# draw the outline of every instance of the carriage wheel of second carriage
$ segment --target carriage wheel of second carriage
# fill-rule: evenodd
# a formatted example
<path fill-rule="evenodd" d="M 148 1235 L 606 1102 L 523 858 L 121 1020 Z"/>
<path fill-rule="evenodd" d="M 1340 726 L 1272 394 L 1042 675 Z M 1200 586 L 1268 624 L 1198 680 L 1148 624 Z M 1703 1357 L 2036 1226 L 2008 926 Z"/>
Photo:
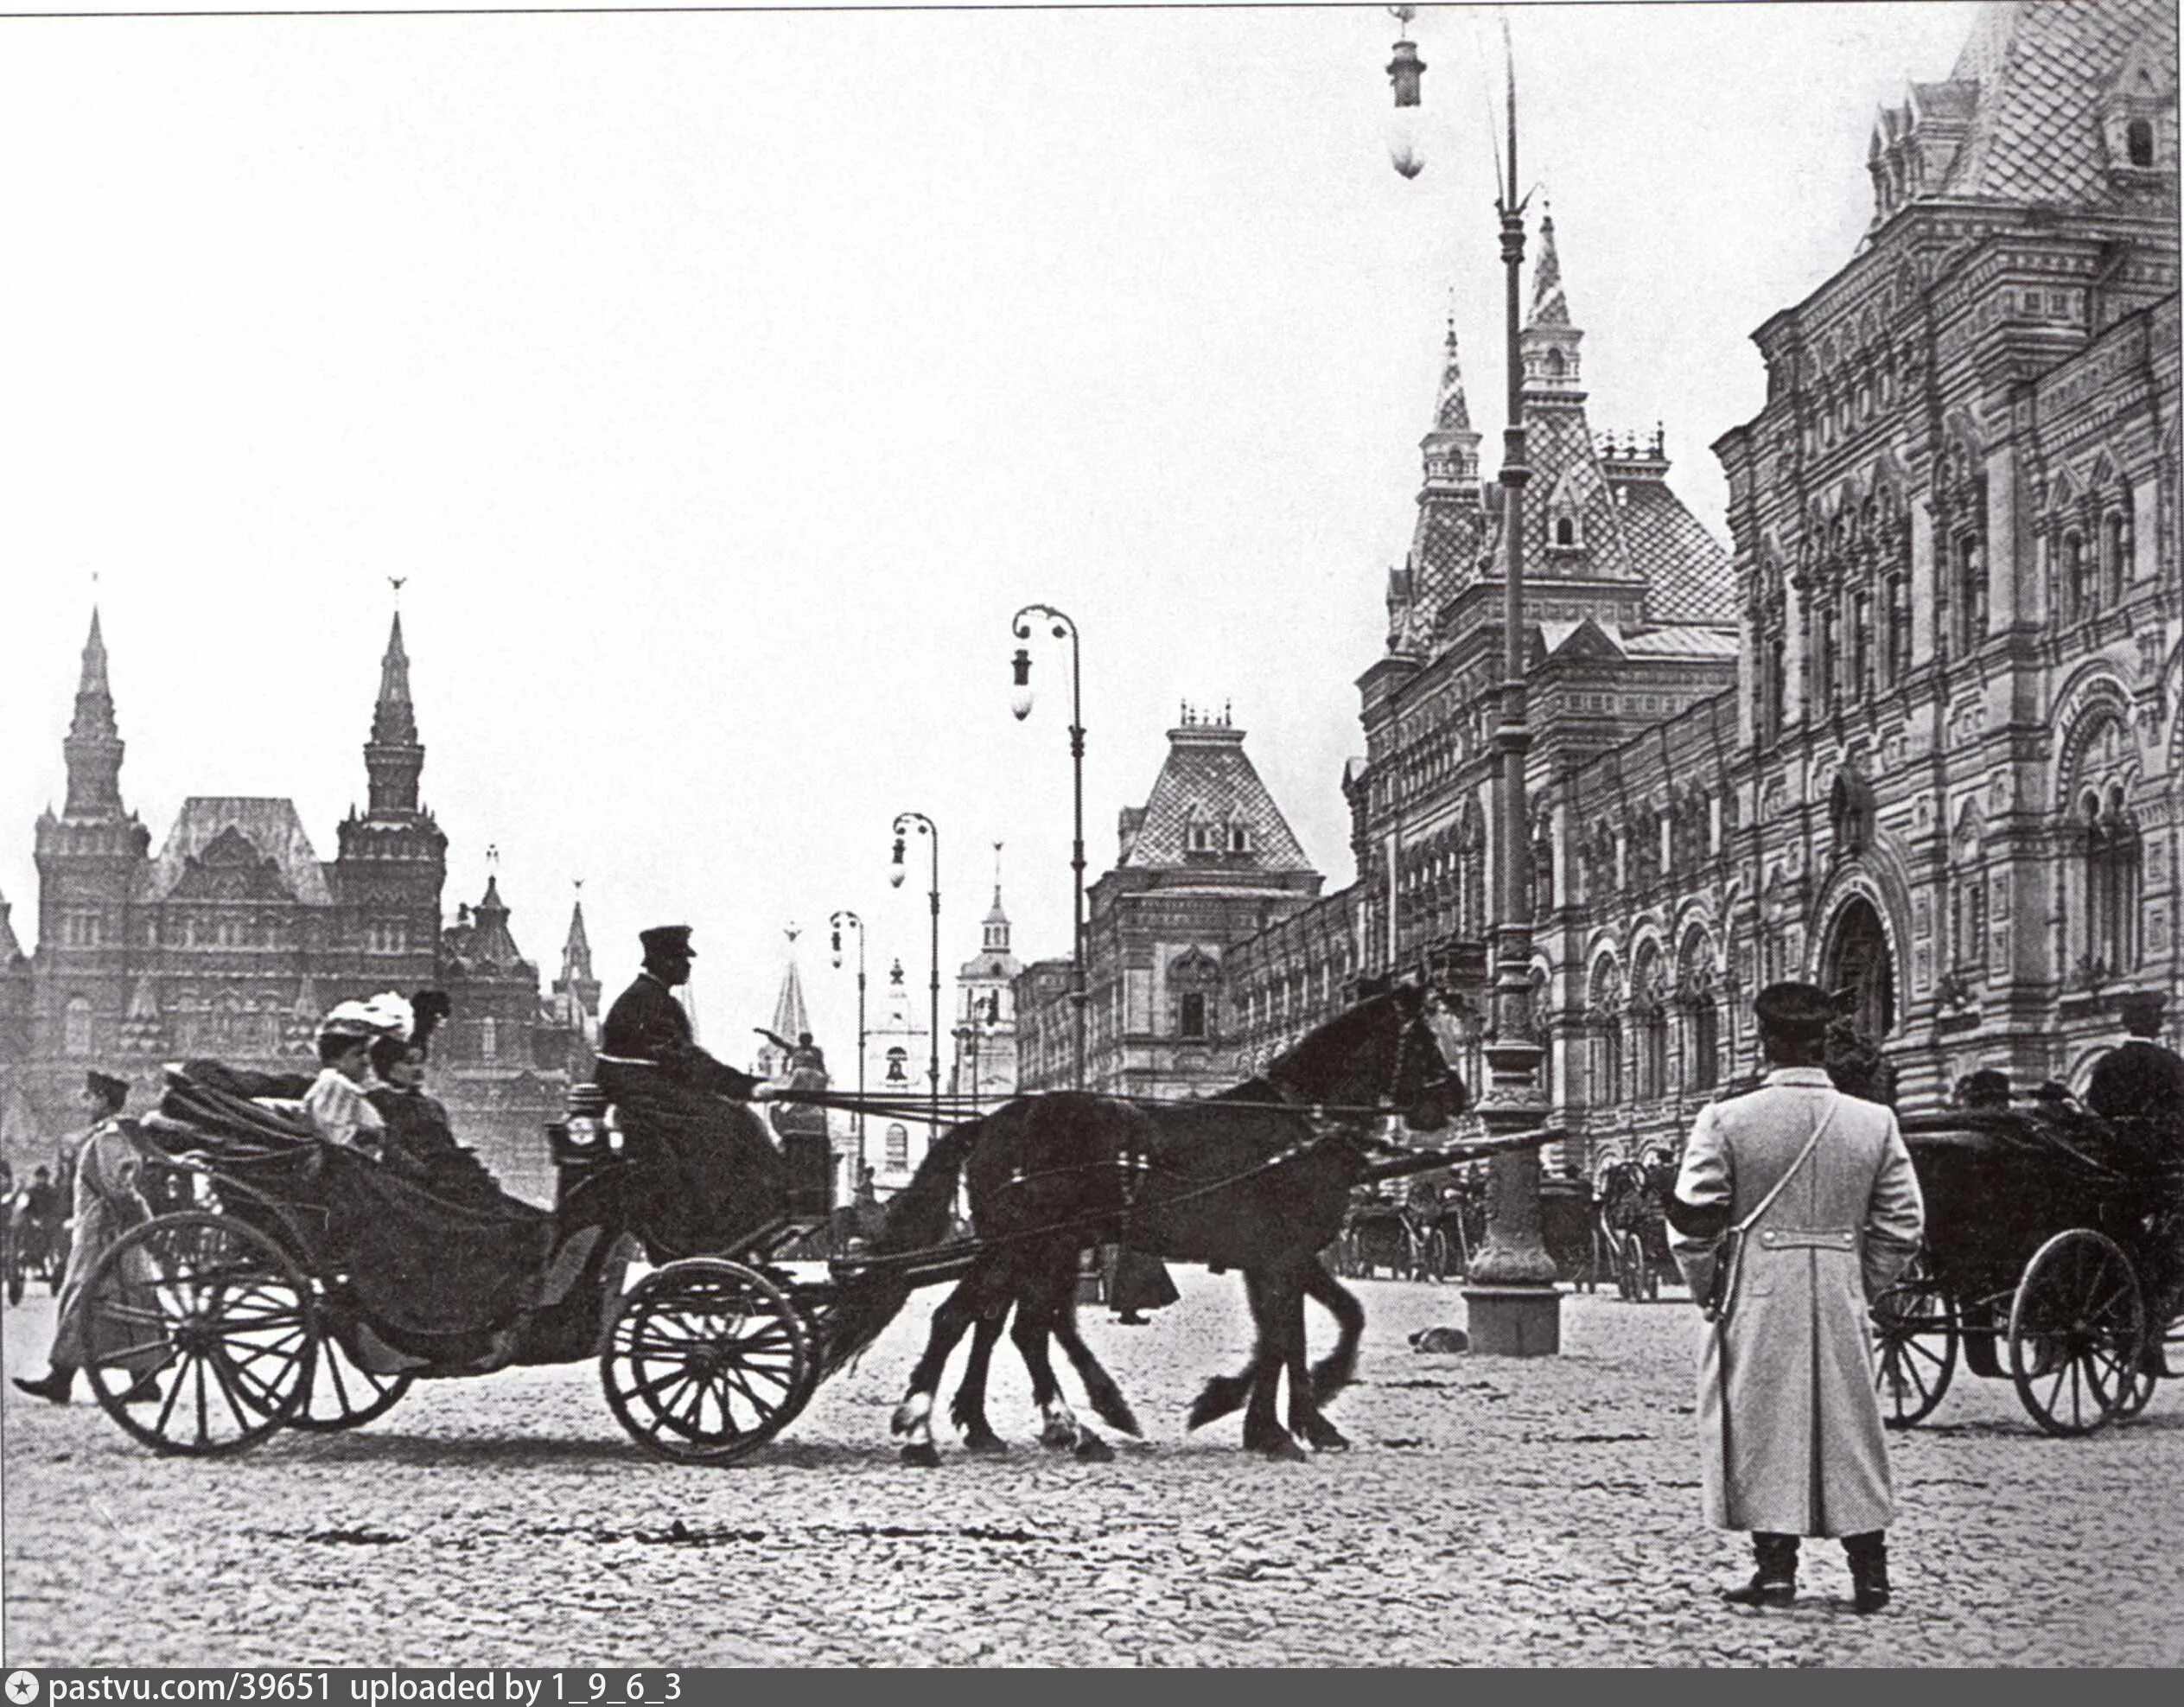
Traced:
<path fill-rule="evenodd" d="M 1644 1298 L 1647 1269 L 1647 1263 L 1642 1239 L 1636 1232 L 1622 1234 L 1617 1247 L 1617 1275 L 1619 1295 L 1625 1301 L 1638 1302 Z"/>
<path fill-rule="evenodd" d="M 1446 1233 L 1436 1226 L 1429 1233 L 1426 1242 L 1425 1278 L 1436 1282 L 1446 1280 L 1449 1274 L 1449 1250 Z"/>
<path fill-rule="evenodd" d="M 2045 1431 L 2065 1437 L 2091 1434 L 2113 1419 L 2130 1398 L 2144 1342 L 2144 1308 L 2131 1261 L 2113 1240 L 2092 1229 L 2073 1228 L 2057 1234 L 2042 1245 L 2027 1265 L 2012 1302 L 2008 1328 L 2011 1375 L 2025 1408 Z"/>
<path fill-rule="evenodd" d="M 1869 1309 L 1874 1327 L 1875 1386 L 1886 1425 L 1898 1429 L 1910 1428 L 1935 1411 L 1948 1390 L 1958 1360 L 1958 1338 L 1954 1312 L 1922 1257 L 1915 1257 L 1893 1284 L 1876 1297 Z"/>
<path fill-rule="evenodd" d="M 331 1433 L 361 1427 L 389 1411 L 408 1392 L 413 1379 L 408 1373 L 381 1374 L 363 1368 L 343 1349 L 337 1329 L 322 1317 L 318 1351 L 303 1402 L 288 1420 L 288 1426 L 304 1432 Z"/>
<path fill-rule="evenodd" d="M 315 1360 L 317 1329 L 309 1283 L 286 1252 L 254 1227 L 215 1213 L 189 1212 L 156 1218 L 128 1232 L 99 1259 L 85 1283 L 86 1373 L 102 1408 L 128 1433 L 162 1453 L 207 1455 L 245 1449 L 277 1431 L 302 1404 Z M 124 1404 L 123 1396 L 146 1378 L 158 1383 L 159 1396 L 149 1403 Z"/>
<path fill-rule="evenodd" d="M 625 1299 L 609 1328 L 599 1366 L 608 1404 L 631 1437 L 650 1455 L 677 1462 L 723 1465 L 745 1455 L 779 1432 L 807 1398 L 813 1348 L 802 1315 L 779 1287 L 759 1273 L 725 1258 L 697 1258 L 672 1262 L 646 1277 Z"/>

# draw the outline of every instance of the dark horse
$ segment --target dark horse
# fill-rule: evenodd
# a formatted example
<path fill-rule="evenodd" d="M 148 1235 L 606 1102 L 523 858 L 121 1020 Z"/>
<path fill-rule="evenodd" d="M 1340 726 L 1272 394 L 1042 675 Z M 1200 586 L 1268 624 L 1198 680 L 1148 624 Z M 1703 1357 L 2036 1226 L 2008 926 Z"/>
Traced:
<path fill-rule="evenodd" d="M 911 1251 L 936 1239 L 959 1177 L 966 1183 L 980 1254 L 934 1318 L 931 1339 L 894 1423 L 908 1462 L 937 1462 L 929 1417 L 946 1360 L 966 1328 L 978 1326 L 977 1354 L 955 1410 L 974 1446 L 998 1445 L 983 1415 L 983 1360 L 1009 1311 L 1053 1445 L 1074 1437 L 1083 1455 L 1105 1455 L 1105 1445 L 1071 1420 L 1045 1352 L 1049 1335 L 1059 1338 L 1083 1376 L 1093 1405 L 1114 1427 L 1137 1431 L 1120 1394 L 1074 1334 L 1073 1307 L 1079 1252 L 1093 1244 L 1119 1242 L 1151 1255 L 1241 1271 L 1254 1319 L 1257 1345 L 1244 1372 L 1209 1381 L 1190 1414 L 1194 1428 L 1246 1404 L 1245 1446 L 1281 1458 L 1303 1455 L 1292 1431 L 1318 1450 L 1347 1443 L 1320 1409 L 1350 1379 L 1363 1323 L 1362 1308 L 1320 1263 L 1372 1158 L 1365 1132 L 1380 1113 L 1399 1113 L 1415 1131 L 1438 1131 L 1464 1104 L 1464 1088 L 1441 1054 L 1421 989 L 1404 984 L 1374 995 L 1313 1032 L 1257 1078 L 1206 1101 L 1153 1105 L 1071 1092 L 1020 1099 L 941 1137 L 894 1206 L 880 1250 Z M 1336 1348 L 1308 1373 L 1302 1300 L 1309 1293 L 1334 1314 L 1340 1329 Z M 866 1343 L 895 1309 L 866 1294 L 869 1320 L 837 1322 L 837 1346 Z M 1289 1373 L 1289 1430 L 1277 1422 L 1277 1384 Z"/>

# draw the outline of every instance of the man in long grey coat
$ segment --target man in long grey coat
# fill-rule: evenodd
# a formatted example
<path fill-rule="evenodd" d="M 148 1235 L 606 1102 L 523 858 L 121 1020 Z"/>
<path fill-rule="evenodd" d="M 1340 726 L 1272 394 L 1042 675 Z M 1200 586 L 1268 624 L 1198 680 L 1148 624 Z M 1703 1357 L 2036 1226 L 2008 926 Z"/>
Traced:
<path fill-rule="evenodd" d="M 1706 1300 L 1716 1282 L 1725 1231 L 1761 1212 L 1746 1232 L 1729 1313 L 1706 1328 L 1699 1361 L 1698 1412 L 1705 1515 L 1717 1527 L 1752 1532 L 1758 1570 L 1749 1583 L 1724 1594 L 1737 1604 L 1783 1607 L 1794 1602 L 1799 1537 L 1842 1538 L 1859 1612 L 1878 1611 L 1890 1598 L 1883 1532 L 1894 1513 L 1885 1437 L 1875 1385 L 1868 1307 L 1914 1254 L 1923 1231 L 1923 1206 L 1909 1156 L 1890 1109 L 1836 1092 L 1824 1067 L 1832 1003 L 1815 985 L 1779 983 L 1761 992 L 1754 1008 L 1769 1071 L 1761 1088 L 1702 1110 L 1688 1143 L 1671 1207 L 1671 1248 L 1697 1300 Z M 1817 1129 L 1820 1138 L 1801 1166 L 1796 1164 Z"/>

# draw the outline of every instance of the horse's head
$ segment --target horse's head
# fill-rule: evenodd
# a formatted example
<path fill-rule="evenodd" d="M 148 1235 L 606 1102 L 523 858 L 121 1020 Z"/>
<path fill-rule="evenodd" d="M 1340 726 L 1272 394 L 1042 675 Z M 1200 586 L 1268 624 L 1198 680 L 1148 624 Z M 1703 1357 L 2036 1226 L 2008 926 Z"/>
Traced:
<path fill-rule="evenodd" d="M 1437 1132 L 1468 1105 L 1468 1089 L 1444 1054 L 1441 1031 L 1433 1022 L 1441 1010 L 1440 998 L 1430 990 L 1402 984 L 1388 993 L 1402 1015 L 1395 1064 L 1385 1094 L 1412 1131 Z"/>

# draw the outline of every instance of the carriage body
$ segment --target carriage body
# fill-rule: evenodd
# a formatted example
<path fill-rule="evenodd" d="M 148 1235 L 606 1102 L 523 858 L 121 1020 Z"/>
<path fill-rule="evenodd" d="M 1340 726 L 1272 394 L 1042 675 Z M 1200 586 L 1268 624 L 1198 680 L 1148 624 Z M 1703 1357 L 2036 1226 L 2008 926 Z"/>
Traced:
<path fill-rule="evenodd" d="M 1902 1129 L 1926 1204 L 1926 1233 L 1920 1257 L 1874 1308 L 1877 1341 L 1876 1381 L 1891 1424 L 1907 1427 L 1931 1414 L 1944 1397 L 1958 1361 L 1974 1376 L 2011 1379 L 2027 1411 L 2047 1433 L 2083 1436 L 2143 1410 L 2159 1379 L 2184 1373 L 2178 1360 L 2179 1252 L 2184 1252 L 2184 1184 L 2165 1152 L 2168 1134 L 2153 1123 L 2110 1122 L 2074 1111 L 1952 1111 L 1904 1117 Z"/>
<path fill-rule="evenodd" d="M 599 1360 L 609 1407 L 641 1447 L 678 1462 L 730 1463 L 778 1432 L 808 1400 L 819 1373 L 813 1319 L 827 1291 L 767 1266 L 784 1228 L 766 1227 L 750 1247 L 667 1261 L 628 1284 L 647 1247 L 643 1228 L 616 1222 L 621 1146 L 596 1092 L 582 1086 L 566 1121 L 548 1128 L 558 1177 L 556 1210 L 445 1201 L 349 1148 L 323 1141 L 293 1103 L 248 1097 L 237 1076 L 195 1067 L 170 1071 L 161 1113 L 144 1124 L 147 1199 L 162 1211 L 124 1234 L 92 1271 L 84 1306 L 87 1375 L 102 1405 L 124 1430 L 159 1451 L 200 1455 L 246 1449 L 283 1429 L 353 1429 L 391 1410 L 416 1380 L 481 1375 L 509 1366 Z M 122 1397 L 145 1375 L 165 1382 L 161 1399 L 131 1406 Z"/>

